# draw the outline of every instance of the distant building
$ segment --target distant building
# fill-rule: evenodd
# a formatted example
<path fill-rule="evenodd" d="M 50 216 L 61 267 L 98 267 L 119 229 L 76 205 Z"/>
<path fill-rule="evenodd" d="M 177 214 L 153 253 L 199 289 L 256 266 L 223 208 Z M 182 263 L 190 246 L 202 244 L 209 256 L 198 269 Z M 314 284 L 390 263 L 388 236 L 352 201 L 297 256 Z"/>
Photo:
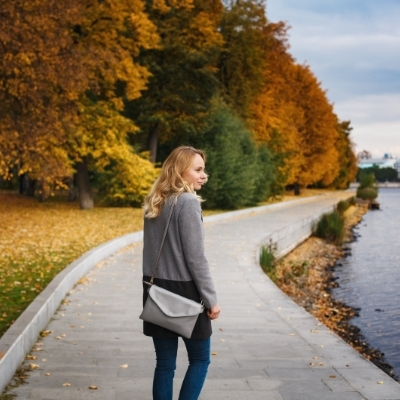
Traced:
<path fill-rule="evenodd" d="M 400 172 L 400 161 L 392 156 L 391 154 L 384 154 L 384 158 L 369 158 L 359 157 L 358 160 L 358 167 L 362 169 L 365 168 L 371 168 L 375 165 L 379 167 L 379 168 L 383 168 L 388 167 L 393 168 Z"/>
<path fill-rule="evenodd" d="M 396 164 L 395 162 L 394 167 L 398 172 L 399 177 L 400 175 L 400 160 L 396 160 Z"/>

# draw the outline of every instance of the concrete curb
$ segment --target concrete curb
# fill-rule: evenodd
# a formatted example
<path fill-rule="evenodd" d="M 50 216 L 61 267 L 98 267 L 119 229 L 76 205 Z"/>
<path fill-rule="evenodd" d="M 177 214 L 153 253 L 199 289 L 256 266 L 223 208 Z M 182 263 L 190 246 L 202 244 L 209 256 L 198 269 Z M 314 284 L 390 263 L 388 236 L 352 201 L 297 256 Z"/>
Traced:
<path fill-rule="evenodd" d="M 291 200 L 287 201 L 260 206 L 251 208 L 247 208 L 242 210 L 227 212 L 210 216 L 204 218 L 204 223 L 211 223 L 233 218 L 236 218 L 253 214 L 262 212 L 271 211 L 289 206 L 295 204 L 302 204 L 310 202 L 315 201 L 320 198 L 325 196 L 325 194 L 319 194 L 321 195 L 312 196 L 300 199 Z"/>
<path fill-rule="evenodd" d="M 256 250 L 256 262 L 258 262 L 261 248 L 262 245 L 267 246 L 272 246 L 275 257 L 278 259 L 282 258 L 311 236 L 315 226 L 318 221 L 323 214 L 332 212 L 335 208 L 335 206 L 328 206 L 315 216 L 306 218 L 291 225 L 283 228 L 269 235 L 261 241 L 260 247 Z"/>
<path fill-rule="evenodd" d="M 144 232 L 140 231 L 122 236 L 105 243 L 89 251 L 76 260 L 59 273 L 43 291 L 28 307 L 7 331 L 0 340 L 0 394 L 4 390 L 36 341 L 41 331 L 45 329 L 49 321 L 59 307 L 61 302 L 79 279 L 86 275 L 95 265 L 126 246 L 142 241 Z M 310 221 L 306 220 L 302 223 L 282 229 L 264 240 L 263 243 L 267 243 L 270 239 L 281 246 L 287 246 L 288 252 L 311 234 L 311 224 L 315 217 Z M 290 206 L 294 204 L 301 204 L 315 201 L 326 195 L 319 195 L 306 198 L 224 213 L 203 218 L 205 223 L 211 223 L 261 212 L 270 211 Z M 291 239 L 285 241 L 285 234 Z M 293 244 L 289 241 L 293 239 Z"/>

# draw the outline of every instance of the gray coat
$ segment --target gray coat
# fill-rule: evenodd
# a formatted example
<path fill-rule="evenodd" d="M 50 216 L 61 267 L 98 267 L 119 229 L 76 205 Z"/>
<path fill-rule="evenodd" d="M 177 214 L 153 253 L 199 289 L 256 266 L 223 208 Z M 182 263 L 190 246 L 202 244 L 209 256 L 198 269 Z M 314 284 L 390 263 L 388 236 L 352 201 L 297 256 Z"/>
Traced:
<path fill-rule="evenodd" d="M 217 298 L 208 263 L 204 253 L 204 233 L 201 208 L 198 199 L 192 193 L 183 193 L 178 197 L 156 271 L 156 284 L 183 296 L 198 301 L 203 300 L 207 309 L 217 304 Z M 143 279 L 148 281 L 153 272 L 154 267 L 171 207 L 171 201 L 164 203 L 160 216 L 150 219 L 145 218 L 144 227 L 143 272 Z M 199 338 L 208 337 L 211 333 L 211 325 L 205 311 L 204 316 L 200 316 L 193 333 L 192 338 Z M 144 322 L 144 334 L 151 336 L 171 336 L 175 334 L 163 328 Z M 147 285 L 144 285 L 144 302 L 147 297 Z"/>

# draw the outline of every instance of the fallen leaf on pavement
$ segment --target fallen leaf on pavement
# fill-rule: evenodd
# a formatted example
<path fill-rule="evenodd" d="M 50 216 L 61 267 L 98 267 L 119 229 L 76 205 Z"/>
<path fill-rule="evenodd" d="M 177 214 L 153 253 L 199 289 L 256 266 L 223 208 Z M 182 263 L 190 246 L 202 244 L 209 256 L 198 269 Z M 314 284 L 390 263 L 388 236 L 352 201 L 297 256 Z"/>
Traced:
<path fill-rule="evenodd" d="M 55 331 L 51 330 L 45 330 L 41 332 L 40 331 L 40 336 L 43 337 L 47 336 Z"/>

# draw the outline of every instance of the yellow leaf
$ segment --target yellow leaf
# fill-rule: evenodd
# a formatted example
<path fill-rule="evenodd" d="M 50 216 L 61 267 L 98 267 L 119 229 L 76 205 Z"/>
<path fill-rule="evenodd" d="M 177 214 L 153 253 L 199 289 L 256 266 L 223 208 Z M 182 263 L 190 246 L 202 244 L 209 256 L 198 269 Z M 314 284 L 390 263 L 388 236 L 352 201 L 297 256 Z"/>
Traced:
<path fill-rule="evenodd" d="M 45 330 L 41 332 L 40 335 L 41 337 L 45 337 L 49 335 L 55 331 L 52 330 Z"/>

